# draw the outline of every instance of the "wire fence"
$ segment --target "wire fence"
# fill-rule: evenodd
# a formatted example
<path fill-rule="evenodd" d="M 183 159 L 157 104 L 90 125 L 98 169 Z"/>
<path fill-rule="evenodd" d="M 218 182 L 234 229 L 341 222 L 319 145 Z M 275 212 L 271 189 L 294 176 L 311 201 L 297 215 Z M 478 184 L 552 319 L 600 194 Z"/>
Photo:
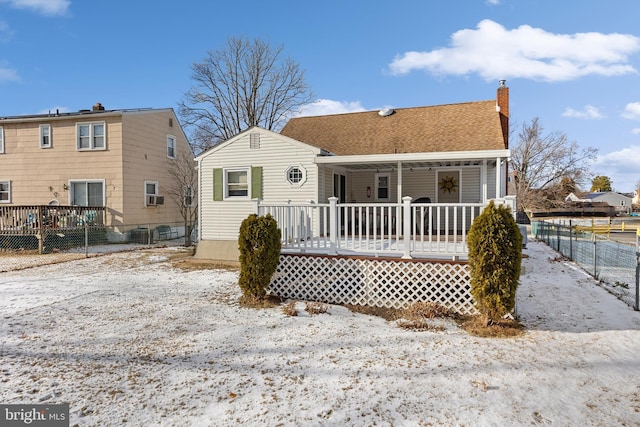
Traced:
<path fill-rule="evenodd" d="M 141 224 L 110 226 L 84 224 L 79 226 L 36 229 L 25 229 L 0 230 L 0 272 L 4 272 L 14 270 L 90 257 L 98 254 L 162 246 L 180 246 L 185 244 L 185 228 L 184 223 L 164 223 L 160 224 Z M 193 230 L 190 241 L 194 244 L 197 233 Z"/>
<path fill-rule="evenodd" d="M 532 222 L 532 234 L 539 240 L 543 241 L 559 253 L 575 262 L 583 269 L 602 283 L 604 287 L 634 309 L 639 310 L 640 257 L 639 236 L 638 232 L 616 233 L 609 233 L 605 236 L 580 229 L 569 219 L 559 223 L 555 222 L 543 221 Z"/>

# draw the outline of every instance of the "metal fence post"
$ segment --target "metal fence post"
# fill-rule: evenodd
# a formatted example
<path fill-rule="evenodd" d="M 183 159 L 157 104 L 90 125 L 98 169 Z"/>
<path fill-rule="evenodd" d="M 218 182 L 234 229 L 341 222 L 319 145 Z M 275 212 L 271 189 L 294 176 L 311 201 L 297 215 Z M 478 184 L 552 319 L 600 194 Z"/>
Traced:
<path fill-rule="evenodd" d="M 89 244 L 88 231 L 88 225 L 86 221 L 87 220 L 84 220 L 85 242 L 85 257 L 88 257 L 88 248 Z"/>
<path fill-rule="evenodd" d="M 573 239 L 573 234 L 572 221 L 570 218 L 569 223 L 569 257 L 572 261 L 573 259 L 573 247 L 572 249 L 573 243 L 572 245 Z"/>
<path fill-rule="evenodd" d="M 635 311 L 640 311 L 640 252 L 636 252 L 636 259 L 635 282 L 635 308 L 634 306 Z"/>
<path fill-rule="evenodd" d="M 593 235 L 592 233 L 593 249 L 593 276 L 597 279 L 598 279 L 597 274 L 597 241 L 595 233 Z"/>

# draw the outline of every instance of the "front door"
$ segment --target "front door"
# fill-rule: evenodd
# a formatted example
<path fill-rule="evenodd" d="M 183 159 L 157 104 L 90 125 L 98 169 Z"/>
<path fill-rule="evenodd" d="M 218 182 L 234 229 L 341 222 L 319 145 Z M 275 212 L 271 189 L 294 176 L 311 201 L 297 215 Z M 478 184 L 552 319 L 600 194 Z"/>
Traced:
<path fill-rule="evenodd" d="M 437 172 L 436 178 L 437 186 L 437 203 L 450 204 L 456 204 L 461 202 L 460 174 L 460 170 L 443 170 Z M 441 232 L 445 231 L 450 232 L 454 230 L 460 230 L 461 222 L 461 208 L 450 206 L 437 208 L 439 214 L 435 219 L 435 223 L 439 224 L 439 228 Z"/>
<path fill-rule="evenodd" d="M 339 174 L 334 174 L 333 177 L 334 177 L 333 186 L 334 188 L 333 195 L 339 199 L 339 203 L 346 203 L 346 176 Z"/>

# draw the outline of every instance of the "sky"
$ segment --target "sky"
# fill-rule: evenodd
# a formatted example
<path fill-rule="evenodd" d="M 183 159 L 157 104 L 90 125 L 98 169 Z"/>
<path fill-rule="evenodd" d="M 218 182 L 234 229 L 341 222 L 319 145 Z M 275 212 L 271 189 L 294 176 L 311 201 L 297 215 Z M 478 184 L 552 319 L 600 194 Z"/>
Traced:
<path fill-rule="evenodd" d="M 100 101 L 107 109 L 132 108 L 176 108 L 191 85 L 191 65 L 204 59 L 208 52 L 223 48 L 228 37 L 260 38 L 284 49 L 284 54 L 300 64 L 317 101 L 302 113 L 310 115 L 445 104 L 494 99 L 499 80 L 505 79 L 510 89 L 510 111 L 515 140 L 521 127 L 537 117 L 546 133 L 562 132 L 581 148 L 598 148 L 598 157 L 591 167 L 592 174 L 610 176 L 615 191 L 631 192 L 640 180 L 640 28 L 637 23 L 640 3 L 634 0 L 588 0 L 574 1 L 532 0 L 384 1 L 380 0 L 270 1 L 217 2 L 186 0 L 178 3 L 149 1 L 0 0 L 0 117 L 85 109 Z"/>

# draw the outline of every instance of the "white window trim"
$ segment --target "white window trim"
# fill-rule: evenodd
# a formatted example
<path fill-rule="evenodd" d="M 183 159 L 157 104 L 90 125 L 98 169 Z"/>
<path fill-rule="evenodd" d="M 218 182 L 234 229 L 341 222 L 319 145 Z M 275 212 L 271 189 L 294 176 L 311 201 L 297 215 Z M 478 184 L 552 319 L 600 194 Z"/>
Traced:
<path fill-rule="evenodd" d="M 176 144 L 177 139 L 174 135 L 168 134 L 167 137 L 167 157 L 171 159 L 175 159 L 177 154 L 176 150 L 177 142 Z M 173 144 L 173 155 L 172 157 L 169 153 L 170 140 Z"/>
<path fill-rule="evenodd" d="M 148 201 L 148 196 L 159 196 L 159 185 L 158 181 L 154 181 L 146 180 L 144 182 L 144 206 L 146 207 L 151 206 L 147 203 Z M 155 185 L 155 193 L 147 193 L 147 184 L 151 184 Z"/>
<path fill-rule="evenodd" d="M 9 180 L 0 180 L 0 183 L 4 183 L 8 184 L 8 198 L 9 199 L 5 200 L 0 199 L 0 204 L 6 204 L 11 203 L 12 197 L 11 181 Z"/>
<path fill-rule="evenodd" d="M 391 174 L 389 173 L 376 173 L 375 176 L 375 191 L 374 196 L 376 201 L 387 201 L 391 200 Z M 387 178 L 387 193 L 388 197 L 386 198 L 379 198 L 378 196 L 379 184 L 379 178 L 384 176 L 388 177 Z"/>
<path fill-rule="evenodd" d="M 106 206 L 106 179 L 72 179 L 68 181 L 68 188 L 71 189 L 73 183 L 101 183 L 103 191 L 102 200 L 102 206 Z M 69 205 L 72 205 L 72 195 L 70 190 L 69 192 L 68 201 Z"/>
<path fill-rule="evenodd" d="M 286 169 L 285 174 L 285 181 L 292 187 L 301 187 L 306 182 L 307 178 L 307 172 L 305 168 L 300 165 L 291 165 Z M 290 180 L 289 177 L 289 173 L 294 169 L 299 169 L 301 172 L 302 176 L 300 181 L 295 183 Z"/>
<path fill-rule="evenodd" d="M 227 168 L 223 169 L 223 187 L 224 195 L 223 200 L 250 200 L 251 186 L 252 179 L 251 174 L 251 167 L 239 167 L 237 168 Z M 229 196 L 228 176 L 229 172 L 246 172 L 247 176 L 247 196 Z"/>
<path fill-rule="evenodd" d="M 5 152 L 4 135 L 4 131 L 2 126 L 0 126 L 0 154 L 2 154 Z"/>
<path fill-rule="evenodd" d="M 106 122 L 102 121 L 103 122 L 80 122 L 76 123 L 76 147 L 77 151 L 103 151 L 107 149 L 107 127 Z M 87 148 L 80 148 L 80 139 L 79 130 L 80 126 L 84 126 L 88 125 L 90 130 L 89 135 L 90 146 Z M 104 140 L 103 147 L 96 148 L 94 145 L 94 127 L 97 125 L 103 125 L 103 138 Z"/>
<path fill-rule="evenodd" d="M 40 142 L 39 140 L 40 148 L 51 148 L 52 146 L 52 136 L 51 125 L 49 124 L 40 124 L 39 127 L 39 134 Z M 44 130 L 47 129 L 48 131 L 47 135 L 48 139 L 48 144 L 44 144 Z"/>

